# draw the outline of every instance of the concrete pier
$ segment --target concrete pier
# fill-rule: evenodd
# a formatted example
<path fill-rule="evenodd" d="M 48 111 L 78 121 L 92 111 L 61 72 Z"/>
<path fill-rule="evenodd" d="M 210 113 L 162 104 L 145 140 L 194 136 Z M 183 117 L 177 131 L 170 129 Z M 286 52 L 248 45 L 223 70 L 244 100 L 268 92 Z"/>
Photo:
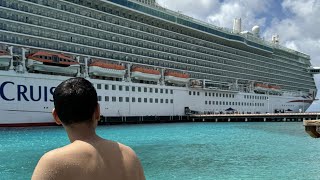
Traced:
<path fill-rule="evenodd" d="M 211 114 L 203 115 L 205 114 L 200 115 L 172 116 L 147 116 L 125 117 L 102 117 L 99 123 L 100 125 L 119 124 L 138 124 L 159 123 L 171 123 L 188 122 L 192 123 L 193 122 L 231 122 L 229 123 L 236 122 L 300 122 L 303 120 L 317 119 L 318 116 L 320 116 L 320 113 L 278 113 L 276 114 Z"/>
<path fill-rule="evenodd" d="M 320 120 L 304 120 L 303 123 L 304 127 L 305 125 L 305 130 L 311 137 L 316 138 L 320 138 Z"/>

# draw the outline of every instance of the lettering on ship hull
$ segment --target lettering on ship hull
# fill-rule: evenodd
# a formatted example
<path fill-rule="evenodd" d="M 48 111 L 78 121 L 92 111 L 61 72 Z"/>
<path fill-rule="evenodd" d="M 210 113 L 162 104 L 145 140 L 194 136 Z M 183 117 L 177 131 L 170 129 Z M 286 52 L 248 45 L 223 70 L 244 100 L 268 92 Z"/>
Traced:
<path fill-rule="evenodd" d="M 11 81 L 5 81 L 0 84 L 0 100 L 9 101 L 23 101 L 40 102 L 38 101 L 49 102 L 47 101 L 53 102 L 53 93 L 55 89 L 55 87 L 40 86 L 36 86 L 30 85 L 29 86 L 21 84 L 17 84 Z"/>

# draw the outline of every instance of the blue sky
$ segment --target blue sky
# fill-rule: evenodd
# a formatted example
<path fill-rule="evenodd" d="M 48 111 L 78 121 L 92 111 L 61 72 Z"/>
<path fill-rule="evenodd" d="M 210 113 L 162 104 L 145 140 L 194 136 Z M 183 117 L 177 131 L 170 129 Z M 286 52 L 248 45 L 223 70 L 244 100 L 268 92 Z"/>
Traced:
<path fill-rule="evenodd" d="M 177 11 L 197 19 L 222 27 L 232 28 L 234 18 L 242 18 L 243 25 L 242 30 L 250 30 L 255 25 L 259 25 L 261 28 L 261 37 L 269 41 L 274 33 L 280 36 L 280 44 L 287 47 L 307 54 L 311 56 L 311 62 L 313 66 L 320 67 L 320 0 L 156 0 L 160 5 L 169 9 Z M 317 110 L 320 111 L 320 102 L 315 102 L 309 110 L 313 111 Z M 315 78 L 318 88 L 320 88 L 320 75 L 316 75 Z M 320 98 L 320 93 L 318 93 L 318 98 Z"/>

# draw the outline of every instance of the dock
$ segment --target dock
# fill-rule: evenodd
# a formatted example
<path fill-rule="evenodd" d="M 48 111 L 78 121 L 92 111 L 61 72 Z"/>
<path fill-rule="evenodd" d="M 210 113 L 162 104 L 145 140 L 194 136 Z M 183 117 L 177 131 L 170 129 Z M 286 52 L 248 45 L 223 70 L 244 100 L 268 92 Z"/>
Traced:
<path fill-rule="evenodd" d="M 197 114 L 181 116 L 148 116 L 126 117 L 101 117 L 99 124 L 101 125 L 124 124 L 137 124 L 160 123 L 168 123 L 191 122 L 301 122 L 307 120 L 316 120 L 320 117 L 320 113 L 269 113 L 265 114 Z"/>
<path fill-rule="evenodd" d="M 311 137 L 316 138 L 320 138 L 320 120 L 304 120 L 303 123 L 304 127 L 305 125 L 305 130 Z"/>

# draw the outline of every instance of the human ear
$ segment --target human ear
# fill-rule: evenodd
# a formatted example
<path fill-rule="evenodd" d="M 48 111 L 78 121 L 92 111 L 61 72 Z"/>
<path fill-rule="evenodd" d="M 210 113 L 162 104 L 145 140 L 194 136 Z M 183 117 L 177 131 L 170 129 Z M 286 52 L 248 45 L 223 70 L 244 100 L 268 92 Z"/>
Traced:
<path fill-rule="evenodd" d="M 95 109 L 94 118 L 95 120 L 100 121 L 100 104 L 98 103 Z"/>
<path fill-rule="evenodd" d="M 56 123 L 56 124 L 61 125 L 62 125 L 62 123 L 59 117 L 58 116 L 56 111 L 55 108 L 52 110 L 52 114 L 54 119 Z"/>

